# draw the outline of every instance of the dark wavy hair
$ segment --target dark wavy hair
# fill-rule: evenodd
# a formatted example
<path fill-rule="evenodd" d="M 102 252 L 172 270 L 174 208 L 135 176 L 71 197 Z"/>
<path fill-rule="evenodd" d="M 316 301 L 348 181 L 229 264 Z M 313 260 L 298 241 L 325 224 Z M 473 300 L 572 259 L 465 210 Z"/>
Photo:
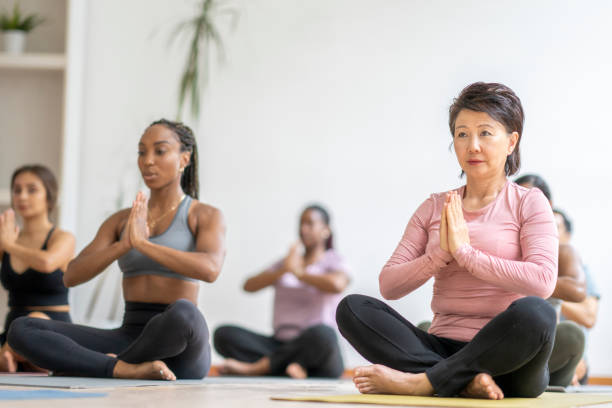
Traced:
<path fill-rule="evenodd" d="M 514 182 L 517 184 L 528 184 L 540 189 L 547 199 L 552 202 L 552 194 L 550 189 L 548 185 L 544 179 L 540 176 L 535 174 L 527 174 L 517 178 Z"/>
<path fill-rule="evenodd" d="M 180 183 L 183 190 L 186 194 L 196 199 L 200 198 L 199 197 L 198 160 L 198 153 L 196 140 L 193 131 L 187 126 L 180 122 L 171 121 L 163 118 L 150 124 L 147 129 L 156 125 L 162 125 L 174 132 L 177 136 L 181 145 L 181 152 L 188 151 L 191 153 L 190 161 L 184 169 Z"/>
<path fill-rule="evenodd" d="M 58 186 L 56 178 L 51 170 L 44 165 L 36 164 L 32 164 L 30 165 L 25 165 L 18 168 L 14 171 L 11 177 L 11 182 L 10 186 L 12 192 L 16 177 L 20 174 L 28 172 L 37 176 L 41 180 L 46 192 L 47 208 L 50 213 L 55 207 L 58 195 Z"/>
<path fill-rule="evenodd" d="M 570 234 L 572 234 L 573 230 L 573 225 L 570 219 L 565 212 L 558 208 L 554 208 L 552 213 L 558 214 L 562 217 L 564 226 L 565 226 L 566 231 Z"/>
<path fill-rule="evenodd" d="M 519 136 L 516 146 L 513 152 L 507 157 L 504 169 L 506 176 L 514 175 L 519 169 L 521 161 L 519 146 L 523 135 L 524 117 L 524 111 L 520 100 L 516 94 L 509 88 L 503 84 L 493 83 L 476 82 L 468 86 L 462 90 L 458 97 L 454 99 L 452 104 L 449 109 L 449 125 L 452 137 L 454 137 L 456 118 L 463 109 L 486 113 L 492 118 L 503 125 L 508 133 L 517 132 Z"/>

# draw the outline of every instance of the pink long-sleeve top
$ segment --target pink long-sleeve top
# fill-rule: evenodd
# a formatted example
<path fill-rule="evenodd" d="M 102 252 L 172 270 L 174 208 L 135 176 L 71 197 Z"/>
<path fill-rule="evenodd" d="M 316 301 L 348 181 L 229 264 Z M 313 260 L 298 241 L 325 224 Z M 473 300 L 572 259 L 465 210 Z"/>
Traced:
<path fill-rule="evenodd" d="M 434 316 L 429 332 L 435 335 L 466 342 L 472 339 L 479 330 L 496 315 L 503 311 L 514 301 L 525 296 L 537 296 L 548 299 L 556 285 L 558 256 L 558 237 L 551 206 L 541 191 L 536 188 L 528 189 L 508 181 L 493 202 L 476 211 L 462 210 L 469 229 L 470 244 L 464 244 L 456 252 L 455 256 L 441 249 L 439 233 L 441 214 L 447 193 L 433 194 L 419 207 L 410 220 L 399 244 L 380 274 L 379 279 L 381 295 L 387 299 L 398 299 L 410 293 L 434 276 L 433 296 L 431 306 Z M 457 190 L 462 197 L 465 186 Z"/>

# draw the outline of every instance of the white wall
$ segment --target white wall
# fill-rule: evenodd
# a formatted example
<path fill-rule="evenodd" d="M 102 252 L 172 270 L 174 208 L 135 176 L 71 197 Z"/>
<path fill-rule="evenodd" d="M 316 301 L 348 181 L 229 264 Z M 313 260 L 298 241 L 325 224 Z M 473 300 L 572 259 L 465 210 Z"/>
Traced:
<path fill-rule="evenodd" d="M 228 64 L 214 71 L 197 130 L 200 151 L 202 199 L 221 208 L 227 218 L 229 250 L 223 273 L 216 283 L 202 287 L 201 307 L 211 327 L 228 321 L 269 332 L 272 292 L 245 295 L 240 288 L 245 278 L 283 255 L 296 236 L 298 211 L 309 201 L 321 201 L 332 210 L 337 246 L 353 267 L 354 279 L 349 291 L 378 296 L 377 273 L 395 247 L 412 212 L 430 193 L 460 185 L 459 168 L 448 148 L 447 108 L 462 87 L 477 80 L 502 82 L 516 90 L 526 109 L 526 125 L 522 145 L 523 171 L 540 173 L 551 183 L 557 204 L 572 216 L 576 224 L 575 243 L 590 266 L 604 295 L 600 308 L 607 309 L 612 286 L 609 246 L 610 170 L 609 103 L 612 54 L 606 42 L 612 35 L 609 19 L 612 2 L 506 1 L 464 1 L 458 9 L 452 1 L 278 0 L 235 1 L 242 13 L 237 31 L 227 35 Z M 78 240 L 81 247 L 92 238 L 101 221 L 116 208 L 120 190 L 133 195 L 138 181 L 135 152 L 138 137 L 148 122 L 161 116 L 174 117 L 177 79 L 184 60 L 182 50 L 164 48 L 174 22 L 189 14 L 195 2 L 153 0 L 109 1 L 90 3 L 82 148 Z M 591 338 L 589 353 L 594 374 L 612 374 L 606 339 L 612 335 L 612 320 L 603 312 Z M 391 305 L 412 321 L 429 318 L 430 285 Z M 76 309 L 87 302 L 91 285 L 75 292 Z M 347 346 L 349 366 L 362 361 Z"/>

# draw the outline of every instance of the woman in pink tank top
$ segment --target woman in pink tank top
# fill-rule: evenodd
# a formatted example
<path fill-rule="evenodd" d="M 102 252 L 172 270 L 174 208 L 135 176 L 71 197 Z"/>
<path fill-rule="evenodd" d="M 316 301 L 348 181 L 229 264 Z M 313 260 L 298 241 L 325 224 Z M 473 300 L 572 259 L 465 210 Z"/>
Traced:
<path fill-rule="evenodd" d="M 414 395 L 462 396 L 502 400 L 503 396 L 522 397 L 538 397 L 548 384 L 549 376 L 547 365 L 554 341 L 556 313 L 545 300 L 554 291 L 557 274 L 558 240 L 552 211 L 544 195 L 537 189 L 529 190 L 509 181 L 507 177 L 516 173 L 520 165 L 519 145 L 522 138 L 524 115 L 520 100 L 511 89 L 501 84 L 478 82 L 465 88 L 450 106 L 449 124 L 457 160 L 467 180 L 465 185 L 449 192 L 433 194 L 421 204 L 410 220 L 399 244 L 379 276 L 380 292 L 385 299 L 398 299 L 407 295 L 430 279 L 434 279 L 432 306 L 434 319 L 428 332 L 418 329 L 381 300 L 361 295 L 348 295 L 339 305 L 336 316 L 340 332 L 365 358 L 376 364 L 355 369 L 354 383 L 361 393 L 388 393 Z"/>

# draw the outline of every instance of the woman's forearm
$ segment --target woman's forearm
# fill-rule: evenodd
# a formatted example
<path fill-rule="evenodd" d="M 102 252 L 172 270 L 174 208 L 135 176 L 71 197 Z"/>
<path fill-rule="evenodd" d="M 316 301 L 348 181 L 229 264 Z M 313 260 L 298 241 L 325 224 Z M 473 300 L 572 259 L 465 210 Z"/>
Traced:
<path fill-rule="evenodd" d="M 249 278 L 244 284 L 243 289 L 248 292 L 255 292 L 260 290 L 264 288 L 275 284 L 284 272 L 276 271 L 265 271 Z"/>
<path fill-rule="evenodd" d="M 174 272 L 190 278 L 204 281 L 210 283 L 215 281 L 220 273 L 222 260 L 217 256 L 202 252 L 187 252 L 164 246 L 153 243 L 147 240 L 142 243 L 137 249 L 144 255 L 161 264 Z"/>
<path fill-rule="evenodd" d="M 80 253 L 75 259 L 70 262 L 64 276 L 64 284 L 68 287 L 75 286 L 90 280 L 107 268 L 111 263 L 123 255 L 130 251 L 130 247 L 123 241 L 117 241 L 105 248 L 98 251 L 92 252 L 85 250 Z"/>
<path fill-rule="evenodd" d="M 30 248 L 14 243 L 7 247 L 7 252 L 12 256 L 18 258 L 26 263 L 31 268 L 40 272 L 46 273 L 50 273 L 65 265 L 67 260 L 58 255 L 45 250 Z"/>

